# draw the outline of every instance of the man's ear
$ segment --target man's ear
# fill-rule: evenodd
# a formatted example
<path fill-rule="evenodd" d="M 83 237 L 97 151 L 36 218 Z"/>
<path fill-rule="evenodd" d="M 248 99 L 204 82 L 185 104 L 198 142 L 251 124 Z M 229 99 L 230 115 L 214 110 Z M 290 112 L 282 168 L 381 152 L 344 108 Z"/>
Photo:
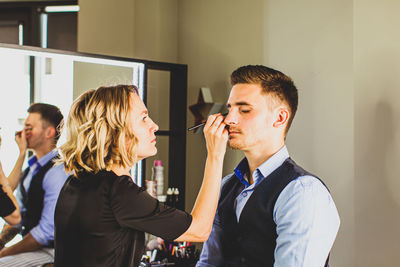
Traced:
<path fill-rule="evenodd" d="M 285 128 L 287 123 L 289 119 L 290 113 L 287 107 L 281 106 L 276 109 L 275 121 L 273 124 L 273 125 L 275 128 L 279 128 L 283 127 Z"/>
<path fill-rule="evenodd" d="M 45 131 L 45 137 L 48 139 L 53 139 L 55 137 L 56 131 L 54 127 L 50 126 L 51 127 L 47 127 L 47 129 Z"/>

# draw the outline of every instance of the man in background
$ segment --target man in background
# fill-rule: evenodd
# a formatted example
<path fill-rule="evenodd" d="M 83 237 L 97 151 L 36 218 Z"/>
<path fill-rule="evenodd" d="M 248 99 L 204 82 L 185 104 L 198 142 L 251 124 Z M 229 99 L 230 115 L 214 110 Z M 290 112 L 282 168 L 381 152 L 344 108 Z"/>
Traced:
<path fill-rule="evenodd" d="M 325 184 L 318 178 L 300 167 L 290 158 L 285 143 L 286 136 L 297 109 L 298 99 L 297 89 L 291 79 L 279 71 L 260 65 L 255 66 L 249 65 L 237 69 L 231 75 L 232 89 L 227 104 L 229 112 L 224 121 L 229 127 L 229 147 L 245 152 L 245 157 L 231 174 L 225 177 L 222 182 L 219 203 L 211 234 L 205 243 L 197 267 L 212 266 L 263 266 L 296 267 L 300 266 L 315 267 L 328 266 L 328 258 L 340 224 L 338 213 L 332 198 Z"/>
<path fill-rule="evenodd" d="M 22 217 L 21 230 L 23 239 L 15 245 L 5 248 L 0 251 L 0 266 L 37 266 L 48 262 L 52 262 L 54 258 L 54 214 L 56 202 L 60 191 L 67 177 L 63 165 L 54 166 L 53 160 L 57 158 L 58 154 L 56 148 L 56 144 L 60 135 L 60 127 L 63 121 L 63 117 L 60 111 L 56 106 L 41 103 L 31 104 L 28 110 L 29 114 L 25 122 L 24 129 L 16 134 L 16 141 L 20 150 L 20 155 L 14 168 L 8 178 L 9 183 L 12 189 L 17 188 L 17 194 L 20 205 Z M 35 153 L 28 161 L 29 167 L 22 172 L 22 167 L 27 149 L 31 149 Z M 7 234 L 7 228 L 2 233 Z"/>

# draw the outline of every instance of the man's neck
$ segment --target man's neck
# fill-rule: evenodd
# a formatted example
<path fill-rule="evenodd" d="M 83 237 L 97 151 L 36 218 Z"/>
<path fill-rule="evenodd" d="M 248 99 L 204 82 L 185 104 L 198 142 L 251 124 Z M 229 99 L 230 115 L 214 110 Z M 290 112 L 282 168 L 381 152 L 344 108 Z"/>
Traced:
<path fill-rule="evenodd" d="M 38 160 L 50 152 L 57 147 L 53 145 L 54 146 L 48 146 L 37 149 L 35 149 L 33 150 Z"/>
<path fill-rule="evenodd" d="M 282 142 L 266 148 L 247 151 L 244 151 L 246 158 L 247 159 L 250 173 L 249 174 L 249 184 L 253 184 L 253 174 L 256 169 L 275 154 L 285 145 L 284 142 Z"/>

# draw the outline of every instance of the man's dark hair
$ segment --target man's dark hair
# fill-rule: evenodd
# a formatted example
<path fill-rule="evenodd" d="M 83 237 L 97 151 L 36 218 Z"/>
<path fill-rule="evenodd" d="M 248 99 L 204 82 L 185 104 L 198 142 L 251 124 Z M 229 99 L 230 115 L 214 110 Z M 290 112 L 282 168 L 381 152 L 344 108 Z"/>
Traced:
<path fill-rule="evenodd" d="M 271 95 L 277 98 L 281 101 L 288 105 L 290 113 L 287 126 L 285 130 L 285 135 L 289 129 L 294 117 L 297 110 L 298 102 L 298 96 L 297 89 L 293 82 L 291 78 L 281 72 L 271 68 L 261 65 L 248 65 L 240 67 L 233 72 L 230 77 L 231 85 L 233 86 L 236 84 L 259 84 L 262 88 L 264 93 Z"/>
<path fill-rule="evenodd" d="M 62 125 L 63 121 L 63 116 L 59 108 L 53 105 L 42 103 L 34 103 L 29 107 L 28 112 L 29 113 L 37 113 L 41 115 L 41 119 L 55 128 L 56 132 L 54 139 L 56 144 L 61 134 Z"/>

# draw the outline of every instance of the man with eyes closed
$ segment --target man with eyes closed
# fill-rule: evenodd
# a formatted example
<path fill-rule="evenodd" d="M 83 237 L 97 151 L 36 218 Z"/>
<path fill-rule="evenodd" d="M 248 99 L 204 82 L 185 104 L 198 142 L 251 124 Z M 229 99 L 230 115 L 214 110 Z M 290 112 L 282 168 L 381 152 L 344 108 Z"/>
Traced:
<path fill-rule="evenodd" d="M 290 157 L 284 141 L 297 109 L 298 99 L 297 90 L 291 78 L 276 70 L 260 65 L 249 65 L 238 68 L 231 75 L 232 88 L 227 104 L 229 112 L 224 121 L 229 127 L 229 147 L 243 151 L 245 156 L 232 173 L 222 180 L 219 202 L 210 237 L 205 243 L 197 267 L 222 266 L 280 266 L 284 267 L 299 266 L 328 266 L 330 250 L 334 242 L 340 222 L 337 210 L 327 187 L 320 179 L 301 168 Z"/>

